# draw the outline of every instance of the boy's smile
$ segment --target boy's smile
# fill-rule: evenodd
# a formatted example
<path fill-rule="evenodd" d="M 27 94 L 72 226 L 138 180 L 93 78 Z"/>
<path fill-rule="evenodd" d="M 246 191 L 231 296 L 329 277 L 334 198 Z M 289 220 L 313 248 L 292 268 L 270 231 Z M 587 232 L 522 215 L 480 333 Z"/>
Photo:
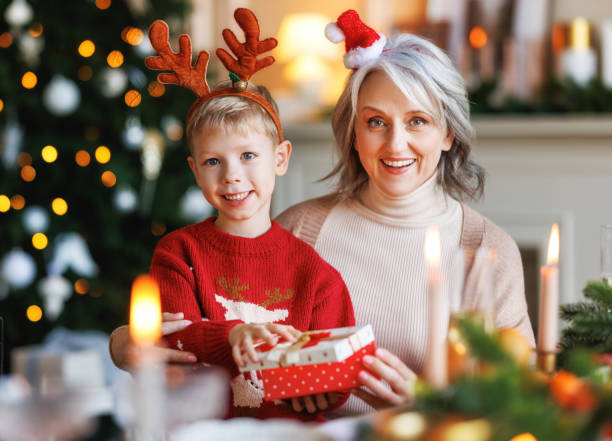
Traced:
<path fill-rule="evenodd" d="M 193 138 L 193 155 L 188 160 L 197 182 L 207 200 L 218 210 L 218 217 L 214 224 L 222 230 L 231 234 L 247 237 L 255 237 L 264 233 L 270 226 L 270 205 L 276 177 L 284 174 L 287 169 L 291 146 L 287 140 L 277 145 L 266 135 L 251 129 L 247 134 L 229 133 L 214 131 L 200 130 Z"/>

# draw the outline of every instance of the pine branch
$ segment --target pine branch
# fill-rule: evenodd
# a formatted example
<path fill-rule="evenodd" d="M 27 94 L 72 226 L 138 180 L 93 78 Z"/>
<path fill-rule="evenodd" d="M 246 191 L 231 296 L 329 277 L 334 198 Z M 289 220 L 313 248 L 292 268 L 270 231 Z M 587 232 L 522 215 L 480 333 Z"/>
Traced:
<path fill-rule="evenodd" d="M 560 343 L 561 347 L 566 350 L 571 349 L 577 346 L 581 346 L 593 348 L 601 345 L 607 340 L 599 335 L 593 334 L 589 332 L 582 332 L 572 328 L 564 329 Z"/>
<path fill-rule="evenodd" d="M 479 359 L 483 361 L 487 361 L 498 364 L 512 363 L 512 359 L 493 336 L 487 333 L 484 328 L 469 318 L 460 320 L 459 325 L 462 334 L 465 338 L 472 353 Z"/>
<path fill-rule="evenodd" d="M 560 318 L 565 321 L 572 322 L 576 314 L 583 313 L 592 313 L 600 310 L 602 308 L 596 304 L 585 302 L 578 302 L 580 303 L 566 304 L 560 306 Z"/>
<path fill-rule="evenodd" d="M 604 340 L 612 335 L 612 310 L 602 310 L 590 313 L 578 313 L 574 318 L 574 327 L 577 331 L 582 332 L 590 333 L 594 335 L 600 335 Z"/>
<path fill-rule="evenodd" d="M 590 299 L 594 301 L 598 304 L 607 309 L 612 308 L 612 287 L 607 282 L 601 281 L 592 281 L 587 284 L 583 291 L 585 297 Z"/>

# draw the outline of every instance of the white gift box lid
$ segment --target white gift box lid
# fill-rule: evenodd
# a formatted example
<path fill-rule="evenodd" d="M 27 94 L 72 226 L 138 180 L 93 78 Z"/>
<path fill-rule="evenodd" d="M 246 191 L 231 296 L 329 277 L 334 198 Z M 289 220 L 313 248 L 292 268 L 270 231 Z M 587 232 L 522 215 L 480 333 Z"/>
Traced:
<path fill-rule="evenodd" d="M 301 347 L 308 339 L 289 342 L 283 342 L 279 343 L 267 352 L 257 352 L 260 362 L 253 362 L 246 356 L 246 365 L 240 368 L 241 372 L 291 366 L 343 361 L 368 344 L 374 341 L 374 334 L 370 324 L 363 326 L 348 327 L 325 330 L 308 331 L 301 335 L 306 336 L 315 335 L 321 333 L 330 333 L 329 337 L 321 340 L 314 346 Z"/>

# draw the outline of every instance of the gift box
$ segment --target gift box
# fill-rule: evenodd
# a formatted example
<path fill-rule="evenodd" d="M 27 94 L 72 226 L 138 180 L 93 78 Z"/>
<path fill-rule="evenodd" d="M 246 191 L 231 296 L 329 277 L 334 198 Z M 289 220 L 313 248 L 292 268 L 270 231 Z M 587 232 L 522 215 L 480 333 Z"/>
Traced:
<path fill-rule="evenodd" d="M 256 347 L 259 359 L 256 363 L 248 359 L 245 366 L 240 368 L 241 372 L 252 371 L 260 371 L 264 389 L 264 399 L 268 401 L 327 392 L 344 390 L 360 386 L 357 377 L 358 372 L 363 369 L 362 357 L 367 354 L 372 354 L 377 350 L 371 325 L 356 327 L 350 327 L 327 330 L 303 332 L 294 342 L 280 342 L 275 345 L 261 344 Z"/>

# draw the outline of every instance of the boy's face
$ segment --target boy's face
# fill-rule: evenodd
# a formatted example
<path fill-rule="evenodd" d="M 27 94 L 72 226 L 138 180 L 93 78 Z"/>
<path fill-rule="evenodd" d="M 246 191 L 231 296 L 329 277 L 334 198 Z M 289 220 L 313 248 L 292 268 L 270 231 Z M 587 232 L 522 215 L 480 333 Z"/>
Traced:
<path fill-rule="evenodd" d="M 276 176 L 284 175 L 287 169 L 291 149 L 291 145 L 287 140 L 277 145 L 266 135 L 253 130 L 249 131 L 247 135 L 201 130 L 193 135 L 193 152 L 188 161 L 197 182 L 205 197 L 219 212 L 215 225 L 230 234 L 252 236 L 262 234 L 270 227 L 270 204 Z"/>

